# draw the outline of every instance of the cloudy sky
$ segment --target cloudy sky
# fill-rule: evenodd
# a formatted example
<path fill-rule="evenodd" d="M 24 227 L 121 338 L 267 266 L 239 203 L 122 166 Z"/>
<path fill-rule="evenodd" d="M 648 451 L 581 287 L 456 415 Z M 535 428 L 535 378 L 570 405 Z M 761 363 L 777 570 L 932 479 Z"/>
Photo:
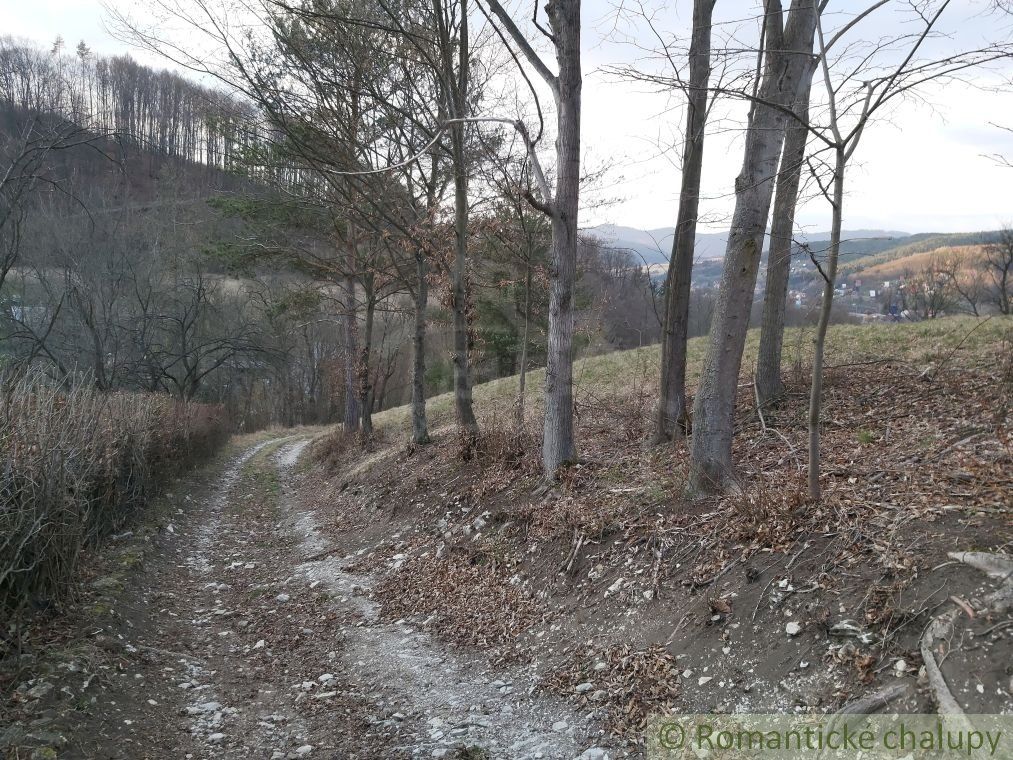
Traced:
<path fill-rule="evenodd" d="M 850 174 L 845 219 L 846 227 L 917 231 L 972 231 L 1013 221 L 1013 169 L 1000 167 L 988 156 L 999 153 L 1013 157 L 1013 134 L 998 129 L 993 122 L 1013 124 L 1013 86 L 1003 92 L 993 87 L 1009 77 L 1008 71 L 996 69 L 975 76 L 974 82 L 952 83 L 923 90 L 923 98 L 906 100 L 892 108 L 865 133 Z M 649 229 L 672 225 L 675 216 L 679 173 L 675 152 L 664 149 L 676 141 L 683 118 L 676 97 L 642 84 L 619 80 L 608 67 L 633 64 L 658 70 L 647 51 L 657 43 L 629 0 L 617 11 L 618 0 L 585 0 L 583 13 L 585 74 L 583 128 L 586 167 L 609 167 L 591 198 L 610 201 L 584 211 L 581 225 L 609 222 Z M 48 46 L 60 34 L 72 48 L 82 38 L 98 54 L 130 52 L 145 63 L 164 65 L 151 54 L 132 49 L 108 32 L 104 7 L 100 0 L 0 0 L 7 34 L 30 38 Z M 709 134 L 705 158 L 704 215 L 711 229 L 727 228 L 734 178 L 741 164 L 742 133 L 737 124 L 743 107 L 729 103 L 715 112 L 721 119 Z M 1003 22 L 984 14 L 987 1 L 954 0 L 941 28 L 949 35 L 935 42 L 928 52 L 974 47 L 998 33 L 1013 36 L 1013 19 Z M 757 0 L 717 0 L 717 39 L 755 44 Z M 656 30 L 684 46 L 691 2 L 642 0 Z M 901 2 L 896 0 L 856 27 L 851 39 L 874 39 L 912 29 Z M 799 227 L 813 231 L 828 227 L 829 211 L 824 201 L 814 197 L 799 213 Z M 832 0 L 826 22 L 828 35 L 866 3 Z M 136 0 L 108 0 L 141 18 L 146 6 Z"/>

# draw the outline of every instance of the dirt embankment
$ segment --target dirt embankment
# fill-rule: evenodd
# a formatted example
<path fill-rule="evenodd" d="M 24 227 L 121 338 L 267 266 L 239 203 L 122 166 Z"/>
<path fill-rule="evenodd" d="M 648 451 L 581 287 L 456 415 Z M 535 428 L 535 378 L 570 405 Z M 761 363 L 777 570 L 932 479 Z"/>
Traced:
<path fill-rule="evenodd" d="M 649 394 L 587 398 L 579 408 L 583 461 L 565 471 L 555 489 L 541 493 L 532 432 L 516 439 L 502 428 L 506 413 L 490 420 L 477 451 L 466 458 L 449 430 L 427 448 L 387 443 L 364 455 L 334 439 L 317 444 L 317 457 L 329 463 L 308 474 L 299 496 L 301 508 L 315 512 L 348 568 L 380 578 L 372 593 L 381 619 L 406 621 L 456 645 L 529 672 L 539 691 L 560 696 L 590 718 L 594 740 L 632 751 L 641 739 L 647 716 L 661 712 L 833 711 L 884 688 L 895 711 L 932 711 L 938 698 L 923 669 L 922 634 L 935 616 L 955 607 L 960 611 L 948 641 L 930 641 L 951 692 L 968 713 L 1013 711 L 1013 634 L 1009 614 L 988 604 L 997 582 L 947 556 L 954 551 L 1011 552 L 1013 479 L 1004 365 L 950 368 L 927 375 L 911 364 L 880 362 L 836 368 L 829 373 L 824 437 L 825 499 L 818 505 L 806 503 L 804 479 L 805 386 L 797 381 L 784 404 L 758 417 L 744 387 L 735 454 L 743 475 L 742 493 L 695 502 L 684 499 L 685 449 L 644 450 Z"/>

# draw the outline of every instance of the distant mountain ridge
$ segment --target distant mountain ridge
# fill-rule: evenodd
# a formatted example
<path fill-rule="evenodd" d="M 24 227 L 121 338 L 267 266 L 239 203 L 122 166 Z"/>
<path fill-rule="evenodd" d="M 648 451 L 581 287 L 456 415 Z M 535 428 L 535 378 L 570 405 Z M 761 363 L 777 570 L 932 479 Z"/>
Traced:
<path fill-rule="evenodd" d="M 584 231 L 600 238 L 609 247 L 629 250 L 640 257 L 649 265 L 667 264 L 671 253 L 674 227 L 668 227 L 645 230 L 621 225 L 603 224 L 588 228 Z M 912 237 L 910 233 L 899 231 L 859 229 L 843 231 L 842 236 L 843 241 L 870 241 L 853 247 L 863 249 L 863 253 L 873 254 L 893 247 Z M 695 259 L 720 259 L 724 257 L 729 232 L 698 232 L 696 239 Z M 817 247 L 829 238 L 829 232 L 818 232 L 799 235 Z M 765 242 L 766 249 L 770 237 Z"/>

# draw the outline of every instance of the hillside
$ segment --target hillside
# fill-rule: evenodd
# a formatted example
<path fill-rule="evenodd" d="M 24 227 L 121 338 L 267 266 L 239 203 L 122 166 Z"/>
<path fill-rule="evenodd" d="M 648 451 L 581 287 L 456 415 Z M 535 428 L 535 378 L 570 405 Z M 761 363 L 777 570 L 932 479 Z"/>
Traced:
<path fill-rule="evenodd" d="M 920 272 L 942 262 L 955 261 L 959 268 L 966 270 L 979 266 L 986 256 L 981 245 L 966 245 L 964 246 L 945 246 L 922 252 L 912 253 L 894 258 L 861 268 L 855 274 L 871 281 L 880 281 L 894 279 Z"/>
<path fill-rule="evenodd" d="M 588 743 L 617 745 L 637 740 L 650 713 L 834 709 L 879 689 L 893 689 L 899 711 L 930 711 L 933 695 L 919 679 L 919 635 L 946 597 L 979 598 L 989 587 L 971 570 L 941 566 L 953 550 L 1009 551 L 1009 503 L 1013 484 L 1008 438 L 1010 381 L 1010 320 L 949 319 L 915 323 L 831 328 L 824 442 L 827 502 L 817 510 L 806 503 L 803 480 L 809 333 L 795 330 L 785 339 L 788 403 L 757 418 L 747 380 L 757 336 L 751 332 L 746 356 L 735 455 L 746 479 L 741 493 L 691 503 L 684 498 L 686 448 L 643 449 L 654 396 L 657 347 L 583 360 L 576 369 L 581 461 L 548 493 L 539 492 L 537 390 L 542 377 L 530 378 L 529 423 L 519 444 L 508 431 L 514 379 L 477 386 L 474 394 L 485 432 L 476 458 L 462 462 L 454 438 L 450 397 L 432 399 L 437 445 L 420 449 L 402 443 L 407 410 L 395 408 L 378 417 L 388 441 L 363 456 L 335 438 L 317 440 L 316 455 L 327 467 L 307 473 L 299 495 L 303 508 L 313 510 L 343 569 L 357 576 L 383 619 L 414 627 L 511 666 L 514 682 L 562 698 L 590 717 Z M 1013 706 L 1000 666 L 1013 652 L 1009 636 L 984 636 L 980 653 L 955 648 L 943 667 L 952 689 L 969 711 L 1005 711 Z M 963 634 L 989 629 L 1003 619 L 961 620 Z M 698 377 L 704 342 L 691 343 L 690 383 Z M 433 712 L 416 707 L 422 721 Z"/>
<path fill-rule="evenodd" d="M 667 264 L 671 251 L 674 229 L 670 227 L 646 230 L 611 224 L 604 224 L 586 229 L 587 233 L 600 237 L 606 245 L 629 250 L 649 264 Z M 859 229 L 843 232 L 842 252 L 846 254 L 869 255 L 883 251 L 916 237 L 904 232 Z M 724 258 L 728 232 L 701 232 L 697 234 L 695 259 L 699 260 L 720 259 Z M 814 252 L 826 249 L 829 233 L 800 233 L 799 240 L 809 240 Z M 766 240 L 765 247 L 769 244 L 769 235 Z"/>
<path fill-rule="evenodd" d="M 964 337 L 963 333 L 978 323 L 969 318 L 954 318 L 911 323 L 887 323 L 872 325 L 835 325 L 831 327 L 827 356 L 827 365 L 882 360 L 887 357 L 915 366 L 925 365 L 940 360 L 963 339 L 959 351 L 974 357 L 998 346 L 1008 325 L 1001 320 L 992 322 Z M 653 395 L 656 381 L 654 374 L 660 359 L 660 346 L 652 345 L 638 349 L 614 352 L 578 360 L 573 364 L 577 399 L 585 399 L 602 393 L 619 394 L 624 389 L 632 389 L 645 396 Z M 495 418 L 497 408 L 512 403 L 517 389 L 517 377 L 511 376 L 476 385 L 474 391 L 476 405 Z M 801 375 L 808 371 L 812 327 L 787 329 L 784 338 L 785 364 Z M 396 437 L 408 429 L 410 411 L 407 405 L 384 411 L 374 416 L 375 425 Z M 428 399 L 429 416 L 434 427 L 453 423 L 453 394 L 445 393 Z M 688 382 L 695 385 L 703 362 L 707 338 L 703 336 L 689 340 L 687 352 Z M 529 374 L 526 389 L 526 403 L 533 406 L 540 403 L 545 370 L 534 370 Z M 743 357 L 743 368 L 755 365 L 759 336 L 759 329 L 750 329 Z"/>
<path fill-rule="evenodd" d="M 996 241 L 999 235 L 997 230 L 971 233 L 949 233 L 945 234 L 923 233 L 911 236 L 900 244 L 889 247 L 855 261 L 842 263 L 840 274 L 845 277 L 852 275 L 869 268 L 876 267 L 885 263 L 944 249 L 977 246 Z"/>

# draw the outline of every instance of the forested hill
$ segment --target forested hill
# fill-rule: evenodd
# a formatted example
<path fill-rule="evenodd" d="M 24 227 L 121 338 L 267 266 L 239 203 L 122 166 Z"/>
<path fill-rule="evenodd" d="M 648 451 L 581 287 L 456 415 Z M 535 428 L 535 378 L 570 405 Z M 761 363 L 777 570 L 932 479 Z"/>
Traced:
<path fill-rule="evenodd" d="M 115 135 L 119 141 L 142 148 L 153 156 L 172 157 L 220 168 L 231 168 L 242 151 L 255 143 L 257 136 L 255 113 L 251 106 L 224 92 L 201 85 L 177 73 L 141 65 L 128 56 L 96 57 L 82 41 L 72 54 L 64 50 L 60 41 L 48 52 L 9 37 L 0 38 L 0 106 L 33 114 L 60 114 L 69 121 L 96 134 Z M 17 117 L 5 114 L 3 121 L 6 130 L 17 126 Z"/>
<path fill-rule="evenodd" d="M 412 262 L 405 262 L 404 230 L 350 250 L 341 230 L 345 219 L 368 210 L 368 202 L 336 198 L 321 190 L 326 183 L 286 154 L 283 139 L 268 139 L 262 112 L 175 73 L 142 66 L 128 57 L 99 58 L 80 45 L 76 51 L 42 50 L 9 38 L 0 38 L 0 149 L 26 183 L 4 186 L 4 202 L 18 209 L 16 224 L 0 229 L 0 365 L 31 365 L 60 378 L 88 376 L 100 390 L 144 390 L 224 404 L 240 428 L 340 420 L 348 397 L 359 392 L 361 407 L 375 411 L 406 402 L 412 389 Z M 472 371 L 478 381 L 513 373 L 522 354 L 533 367 L 544 362 L 546 346 L 548 225 L 523 205 L 503 207 L 476 217 L 470 241 Z M 627 255 L 584 241 L 579 261 L 579 351 L 587 354 L 654 341 L 660 329 L 650 279 Z M 426 393 L 446 392 L 453 379 L 447 268 L 449 229 L 441 220 L 431 226 L 432 250 L 427 279 Z M 360 350 L 353 342 L 366 334 L 371 342 Z M 369 217 L 368 224 L 383 226 L 390 220 Z M 351 338 L 339 325 L 351 322 Z"/>

